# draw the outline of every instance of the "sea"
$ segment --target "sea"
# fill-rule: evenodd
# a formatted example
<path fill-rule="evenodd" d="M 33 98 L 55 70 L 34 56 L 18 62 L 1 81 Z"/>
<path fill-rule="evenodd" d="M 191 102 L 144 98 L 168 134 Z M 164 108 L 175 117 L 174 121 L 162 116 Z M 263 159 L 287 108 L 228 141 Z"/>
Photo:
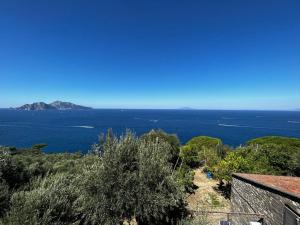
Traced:
<path fill-rule="evenodd" d="M 45 148 L 45 152 L 75 152 L 79 151 L 85 153 L 89 151 L 93 143 L 97 142 L 100 134 L 111 128 L 116 135 L 121 135 L 128 129 L 134 131 L 138 136 L 150 131 L 152 129 L 161 129 L 169 133 L 176 134 L 183 144 L 195 136 L 204 135 L 220 138 L 224 144 L 234 147 L 245 144 L 248 140 L 263 136 L 274 135 L 300 138 L 300 111 L 249 111 L 227 110 L 156 110 L 110 109 L 80 110 L 62 111 L 53 110 L 43 111 L 26 111 L 6 109 L 0 109 L 0 145 L 4 146 L 29 147 L 37 143 L 47 143 L 48 147 Z"/>

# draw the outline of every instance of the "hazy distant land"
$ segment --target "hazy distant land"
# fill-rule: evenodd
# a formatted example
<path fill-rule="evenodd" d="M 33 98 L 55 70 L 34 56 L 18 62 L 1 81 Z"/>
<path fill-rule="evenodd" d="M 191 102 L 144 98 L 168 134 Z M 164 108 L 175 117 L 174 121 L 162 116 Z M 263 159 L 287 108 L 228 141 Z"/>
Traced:
<path fill-rule="evenodd" d="M 37 102 L 30 104 L 26 104 L 16 108 L 14 109 L 23 110 L 31 111 L 34 110 L 84 110 L 91 109 L 93 108 L 89 107 L 78 105 L 75 104 L 70 102 L 55 101 L 49 104 L 48 104 L 44 102 Z"/>

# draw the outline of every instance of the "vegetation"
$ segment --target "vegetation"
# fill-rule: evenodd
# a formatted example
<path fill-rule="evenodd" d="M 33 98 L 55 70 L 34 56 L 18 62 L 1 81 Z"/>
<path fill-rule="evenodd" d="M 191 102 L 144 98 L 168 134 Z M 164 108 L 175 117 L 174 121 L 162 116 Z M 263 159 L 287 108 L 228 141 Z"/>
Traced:
<path fill-rule="evenodd" d="M 147 142 L 159 141 L 160 142 L 166 142 L 170 145 L 169 156 L 169 162 L 172 163 L 175 168 L 178 166 L 179 160 L 180 146 L 180 142 L 176 134 L 168 134 L 161 130 L 151 130 L 149 133 L 142 135 L 141 139 L 145 140 Z"/>
<path fill-rule="evenodd" d="M 283 145 L 288 146 L 291 148 L 300 148 L 300 139 L 294 138 L 283 137 L 277 136 L 268 136 L 264 137 L 258 138 L 248 141 L 247 143 L 248 147 L 250 145 L 263 145 L 268 144 Z"/>
<path fill-rule="evenodd" d="M 76 224 L 81 225 L 108 224 L 122 224 L 126 221 L 136 221 L 139 225 L 154 224 L 192 224 L 196 222 L 188 218 L 184 200 L 185 192 L 193 192 L 194 188 L 193 180 L 194 174 L 193 168 L 201 165 L 205 166 L 205 171 L 214 173 L 214 177 L 220 181 L 220 187 L 229 191 L 232 173 L 241 172 L 280 175 L 300 176 L 300 139 L 279 137 L 265 137 L 251 140 L 243 147 L 232 149 L 222 144 L 220 139 L 202 136 L 194 138 L 181 147 L 176 135 L 168 134 L 160 130 L 154 130 L 137 138 L 130 130 L 118 139 L 110 129 L 106 135 L 101 135 L 98 143 L 94 144 L 90 153 L 85 155 L 78 153 L 66 153 L 44 154 L 43 149 L 47 144 L 39 144 L 27 149 L 17 149 L 13 147 L 0 147 L 0 224 L 15 225 L 48 224 L 59 225 Z M 211 196 L 211 200 L 215 205 L 219 204 L 215 196 Z M 199 217 L 199 223 L 205 224 L 205 219 Z"/>
<path fill-rule="evenodd" d="M 87 170 L 85 175 L 87 178 L 84 184 L 88 199 L 86 207 L 88 212 L 87 217 L 91 220 L 93 224 L 117 224 L 124 221 L 124 219 L 129 221 L 134 219 L 140 224 L 169 224 L 174 223 L 181 218 L 184 211 L 182 187 L 176 182 L 176 178 L 173 174 L 173 168 L 170 162 L 173 149 L 171 145 L 162 138 L 150 139 L 143 137 L 139 139 L 134 136 L 131 132 L 127 132 L 125 136 L 120 137 L 120 139 L 108 135 L 103 145 L 104 152 L 99 162 L 94 165 L 93 171 Z M 103 215 L 107 215 L 106 219 Z"/>
<path fill-rule="evenodd" d="M 181 150 L 181 158 L 184 159 L 185 163 L 191 167 L 196 167 L 202 164 L 206 164 L 205 165 L 210 167 L 214 165 L 214 164 L 222 159 L 230 148 L 227 146 L 223 145 L 221 140 L 217 138 L 215 138 L 204 136 L 199 136 L 193 138 L 184 145 Z"/>
<path fill-rule="evenodd" d="M 210 169 L 214 172 L 214 176 L 220 181 L 220 187 L 229 198 L 232 174 L 238 172 L 262 174 L 277 175 L 300 176 L 300 139 L 279 137 L 275 137 L 264 137 L 255 139 L 248 141 L 246 147 L 240 147 L 228 153 L 225 158 L 220 161 Z"/>
<path fill-rule="evenodd" d="M 219 180 L 220 185 L 220 189 L 224 191 L 225 195 L 229 196 L 230 192 L 230 184 L 233 173 L 239 172 L 263 174 L 278 175 L 300 176 L 300 139 L 272 136 L 259 138 L 248 141 L 245 146 L 234 149 L 232 149 L 227 146 L 223 145 L 220 139 L 203 136 L 199 136 L 192 139 L 181 148 L 180 156 L 185 167 L 190 168 L 197 167 L 201 165 L 205 166 L 204 171 L 213 173 L 214 177 Z M 189 191 L 192 187 L 192 184 L 187 179 L 185 184 Z M 184 174 L 188 174 L 186 171 Z"/>
<path fill-rule="evenodd" d="M 1 154 L 0 181 L 1 196 L 0 194 L 1 215 L 0 224 L 31 224 L 121 224 L 125 221 L 135 220 L 140 224 L 176 224 L 185 215 L 184 194 L 184 188 L 178 180 L 172 161 L 174 147 L 165 139 L 158 137 L 154 139 L 145 136 L 138 138 L 129 131 L 118 139 L 110 132 L 96 145 L 103 151 L 86 155 L 65 153 L 61 154 L 45 154 L 36 146 L 26 150 L 15 150 Z"/>

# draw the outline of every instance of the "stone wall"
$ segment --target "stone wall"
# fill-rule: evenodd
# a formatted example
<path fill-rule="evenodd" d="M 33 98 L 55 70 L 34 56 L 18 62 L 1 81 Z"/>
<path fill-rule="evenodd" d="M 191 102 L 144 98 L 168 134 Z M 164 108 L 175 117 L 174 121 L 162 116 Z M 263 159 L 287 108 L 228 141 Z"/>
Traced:
<path fill-rule="evenodd" d="M 300 207 L 300 202 L 298 198 L 291 197 L 286 194 L 279 191 L 270 189 L 270 188 L 255 184 L 256 183 L 249 182 L 238 177 L 233 177 L 231 192 L 231 197 L 232 211 L 236 212 L 255 213 L 264 215 L 264 225 L 283 225 L 283 218 L 284 212 L 286 205 L 287 205 L 295 211 L 299 213 Z M 256 216 L 237 216 L 232 218 L 233 224 L 242 225 L 249 224 L 249 221 L 258 221 L 260 217 Z"/>

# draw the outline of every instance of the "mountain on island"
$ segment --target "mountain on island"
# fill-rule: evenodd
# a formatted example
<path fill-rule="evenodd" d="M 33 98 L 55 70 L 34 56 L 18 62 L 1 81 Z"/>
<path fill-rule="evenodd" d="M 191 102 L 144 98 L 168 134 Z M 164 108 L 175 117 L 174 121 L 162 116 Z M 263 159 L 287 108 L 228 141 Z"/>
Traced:
<path fill-rule="evenodd" d="M 26 104 L 20 107 L 18 107 L 15 109 L 22 110 L 29 110 L 27 111 L 36 110 L 83 110 L 92 109 L 92 108 L 84 106 L 74 104 L 69 102 L 56 101 L 49 104 L 48 104 L 44 102 L 38 102 L 30 104 Z"/>

